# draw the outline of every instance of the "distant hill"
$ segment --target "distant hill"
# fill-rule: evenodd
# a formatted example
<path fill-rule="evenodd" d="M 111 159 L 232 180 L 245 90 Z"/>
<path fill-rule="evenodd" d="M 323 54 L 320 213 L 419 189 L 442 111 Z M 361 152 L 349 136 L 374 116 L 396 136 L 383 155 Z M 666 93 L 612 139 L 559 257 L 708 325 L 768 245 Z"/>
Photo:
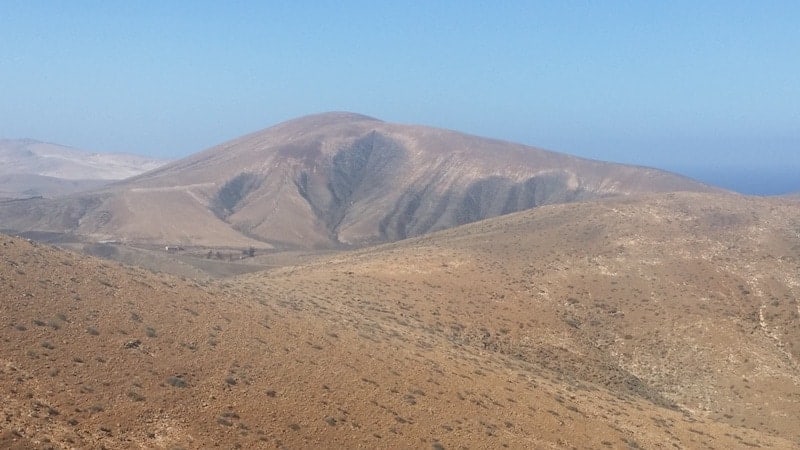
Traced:
<path fill-rule="evenodd" d="M 326 113 L 292 120 L 220 145 L 101 190 L 52 203 L 43 200 L 0 207 L 0 228 L 16 230 L 65 231 L 98 239 L 110 239 L 147 244 L 178 243 L 189 245 L 272 245 L 277 247 L 328 248 L 393 241 L 542 205 L 648 192 L 716 190 L 690 179 L 655 169 L 588 160 L 527 146 L 422 126 L 393 124 L 353 113 Z"/>
<path fill-rule="evenodd" d="M 19 198 L 39 196 L 50 197 L 59 196 L 99 187 L 112 181 L 124 179 L 158 167 L 167 162 L 134 155 L 117 153 L 92 153 L 64 146 L 27 139 L 16 140 L 2 139 L 0 143 L 0 198 Z"/>

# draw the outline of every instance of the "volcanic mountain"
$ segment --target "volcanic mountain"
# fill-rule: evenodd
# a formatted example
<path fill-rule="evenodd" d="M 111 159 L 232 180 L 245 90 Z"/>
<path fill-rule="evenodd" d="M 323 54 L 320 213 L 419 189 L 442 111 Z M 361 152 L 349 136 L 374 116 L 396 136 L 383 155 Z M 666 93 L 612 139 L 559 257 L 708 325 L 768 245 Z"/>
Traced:
<path fill-rule="evenodd" d="M 158 167 L 167 162 L 162 160 L 156 160 L 135 155 L 118 153 L 92 153 L 65 146 L 28 139 L 13 140 L 0 138 L 0 198 L 24 198 L 36 196 L 54 197 L 100 187 L 113 181 L 130 177 Z"/>
<path fill-rule="evenodd" d="M 800 442 L 800 278 L 800 211 L 794 201 L 723 194 L 667 193 L 545 206 L 394 243 L 327 256 L 320 261 L 224 280 L 206 282 L 154 273 L 0 235 L 0 448 L 593 448 L 796 448 Z"/>
<path fill-rule="evenodd" d="M 115 240 L 132 243 L 213 246 L 271 245 L 276 247 L 329 248 L 393 241 L 542 205 L 648 192 L 681 191 L 709 191 L 713 189 L 684 177 L 653 169 L 588 160 L 520 145 L 427 127 L 392 124 L 353 113 L 327 113 L 292 120 L 218 146 L 100 190 L 54 202 L 42 200 L 0 205 L 0 227 L 18 231 L 44 231 L 73 233 L 97 240 Z"/>

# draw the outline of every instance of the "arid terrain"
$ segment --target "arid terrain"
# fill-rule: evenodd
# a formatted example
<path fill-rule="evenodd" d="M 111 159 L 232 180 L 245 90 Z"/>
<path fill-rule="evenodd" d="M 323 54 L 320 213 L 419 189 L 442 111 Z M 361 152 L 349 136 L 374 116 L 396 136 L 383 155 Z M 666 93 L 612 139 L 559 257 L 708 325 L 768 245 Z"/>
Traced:
<path fill-rule="evenodd" d="M 680 191 L 710 192 L 718 190 L 690 179 L 655 169 L 588 160 L 527 146 L 423 126 L 393 124 L 357 114 L 336 112 L 302 117 L 235 139 L 146 173 L 103 188 L 55 200 L 41 199 L 0 203 L 0 228 L 14 232 L 49 232 L 93 242 L 110 241 L 143 247 L 187 246 L 272 248 L 281 250 L 336 249 L 394 241 L 542 205 L 641 193 Z"/>
<path fill-rule="evenodd" d="M 0 447 L 39 448 L 798 448 L 800 442 L 800 210 L 794 200 L 688 192 L 648 194 L 544 206 L 376 247 L 297 258 L 300 263 L 214 281 L 156 273 L 8 236 L 0 236 L 0 396 Z"/>
<path fill-rule="evenodd" d="M 98 188 L 111 182 L 131 177 L 164 165 L 167 161 L 120 153 L 92 153 L 65 146 L 28 139 L 0 139 L 0 199 L 15 199 L 41 196 L 50 198 Z"/>

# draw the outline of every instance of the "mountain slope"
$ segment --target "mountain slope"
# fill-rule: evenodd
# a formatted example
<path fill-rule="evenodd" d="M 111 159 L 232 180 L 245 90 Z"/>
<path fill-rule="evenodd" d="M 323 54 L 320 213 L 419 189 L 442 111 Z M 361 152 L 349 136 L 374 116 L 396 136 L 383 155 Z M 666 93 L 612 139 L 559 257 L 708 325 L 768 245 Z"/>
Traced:
<path fill-rule="evenodd" d="M 0 197 L 58 196 L 98 187 L 111 181 L 127 178 L 158 167 L 167 162 L 134 155 L 115 153 L 91 153 L 64 146 L 27 139 L 16 140 L 0 139 Z"/>
<path fill-rule="evenodd" d="M 702 423 L 725 423 L 800 442 L 795 420 L 800 414 L 800 211 L 793 202 L 719 195 L 685 193 L 550 206 L 477 223 L 410 240 L 343 255 L 321 263 L 244 277 L 255 287 L 264 286 L 302 308 L 332 311 L 355 322 L 377 316 L 386 318 L 381 328 L 401 341 L 423 335 L 426 342 L 472 349 L 483 355 L 501 355 L 552 372 L 566 384 L 601 386 L 626 399 L 634 398 L 664 407 L 675 407 Z M 682 442 L 680 446 L 706 447 L 712 444 Z"/>
<path fill-rule="evenodd" d="M 800 218 L 794 203 L 720 195 L 678 194 L 549 206 L 376 248 L 340 254 L 311 265 L 285 268 L 217 283 L 200 283 L 120 266 L 7 237 L 0 237 L 0 319 L 0 394 L 4 423 L 0 446 L 196 448 L 223 447 L 432 448 L 734 448 L 753 447 L 790 448 L 797 445 L 799 328 Z"/>
<path fill-rule="evenodd" d="M 545 204 L 638 193 L 683 190 L 708 191 L 712 188 L 679 176 L 652 169 L 592 161 L 515 144 L 426 127 L 391 124 L 351 113 L 328 113 L 293 120 L 229 142 L 118 184 L 90 197 L 104 199 L 86 211 L 68 230 L 82 235 L 144 243 L 178 242 L 188 245 L 240 245 L 258 241 L 284 247 L 331 247 L 392 241 Z M 13 211 L 0 207 L 0 226 L 26 231 L 50 223 L 66 223 L 65 219 L 42 216 L 52 206 L 42 201 L 43 207 L 16 204 Z M 86 196 L 73 198 L 75 203 L 86 203 Z"/>

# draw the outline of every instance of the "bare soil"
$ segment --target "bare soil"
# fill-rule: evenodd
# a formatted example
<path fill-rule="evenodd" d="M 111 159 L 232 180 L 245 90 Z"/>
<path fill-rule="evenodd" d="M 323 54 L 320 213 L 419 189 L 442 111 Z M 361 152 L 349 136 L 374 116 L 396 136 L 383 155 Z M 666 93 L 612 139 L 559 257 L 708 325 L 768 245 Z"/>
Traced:
<path fill-rule="evenodd" d="M 384 246 L 323 256 L 292 265 L 220 280 L 157 273 L 6 236 L 0 239 L 0 446 L 11 448 L 740 448 L 796 448 L 800 443 L 800 366 L 800 213 L 794 201 L 705 194 L 668 194 L 640 198 L 548 206 Z"/>

